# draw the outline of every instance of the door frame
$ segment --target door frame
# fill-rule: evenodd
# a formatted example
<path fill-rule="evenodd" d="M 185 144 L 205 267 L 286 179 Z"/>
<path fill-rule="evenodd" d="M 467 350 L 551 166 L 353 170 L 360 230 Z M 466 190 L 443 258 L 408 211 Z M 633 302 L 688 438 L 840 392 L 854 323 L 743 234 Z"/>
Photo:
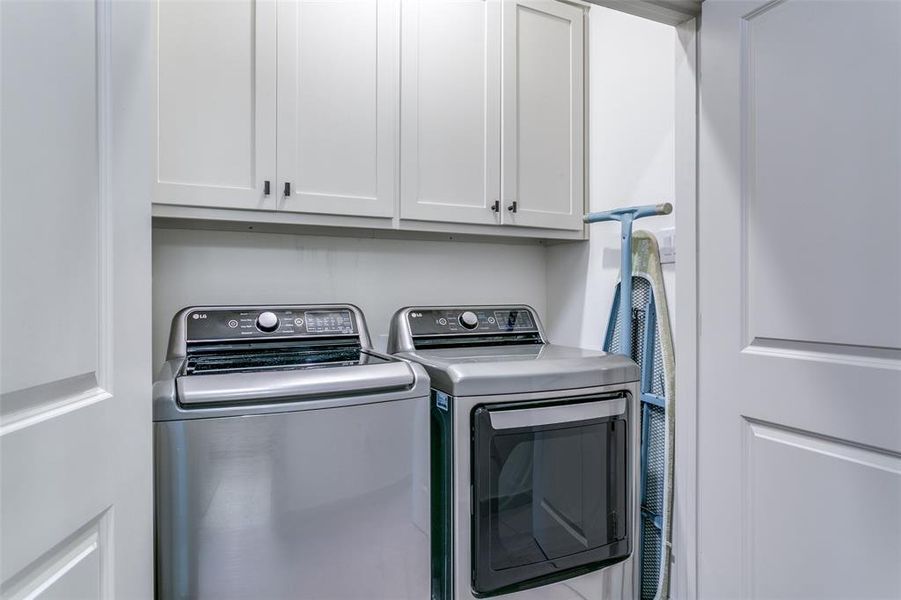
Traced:
<path fill-rule="evenodd" d="M 695 6 L 673 2 L 654 3 L 643 0 L 587 0 L 588 2 L 672 26 L 675 31 L 675 127 L 674 138 L 675 202 L 676 255 L 682 258 L 675 261 L 676 281 L 675 334 L 674 345 L 677 349 L 675 396 L 676 400 L 675 485 L 675 500 L 673 516 L 673 544 L 670 591 L 672 599 L 698 599 L 697 470 L 698 342 L 701 322 L 698 310 L 698 140 L 700 107 L 698 71 L 700 12 L 700 2 Z M 585 157 L 587 177 L 588 151 Z"/>
<path fill-rule="evenodd" d="M 698 561 L 697 512 L 698 484 L 697 469 L 698 343 L 701 321 L 698 311 L 698 183 L 699 81 L 697 76 L 700 16 L 696 16 L 675 25 L 675 120 L 674 153 L 675 157 L 676 241 L 676 281 L 675 334 L 674 344 L 677 349 L 675 394 L 676 400 L 675 476 L 675 499 L 673 518 L 673 556 L 671 594 L 673 598 L 698 598 Z"/>

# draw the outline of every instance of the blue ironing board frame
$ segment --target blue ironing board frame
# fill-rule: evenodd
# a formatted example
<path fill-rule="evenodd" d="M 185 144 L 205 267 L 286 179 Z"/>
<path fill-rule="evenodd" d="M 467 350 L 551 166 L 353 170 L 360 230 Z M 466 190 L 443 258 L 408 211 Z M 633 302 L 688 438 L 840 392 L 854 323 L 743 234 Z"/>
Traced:
<path fill-rule="evenodd" d="M 632 230 L 634 221 L 646 217 L 670 214 L 673 210 L 670 203 L 654 205 L 644 205 L 586 214 L 583 219 L 585 223 L 616 221 L 621 223 L 621 278 L 611 310 L 603 346 L 605 351 L 613 349 L 615 324 L 619 312 L 620 338 L 619 347 L 623 354 L 631 358 L 633 345 L 633 287 Z M 656 331 L 656 301 L 652 293 L 645 312 L 646 318 L 643 334 L 643 355 L 639 358 L 641 362 L 640 401 L 642 422 L 640 453 L 641 475 L 639 500 L 641 513 L 662 535 L 663 515 L 654 513 L 647 508 L 647 479 L 649 404 L 666 410 L 666 399 L 652 393 L 653 360 Z M 642 569 L 644 562 L 643 533 L 639 547 L 639 564 Z"/>
<path fill-rule="evenodd" d="M 631 310 L 632 288 L 632 226 L 634 221 L 651 216 L 666 215 L 672 213 L 672 204 L 668 203 L 654 205 L 646 205 L 622 208 L 606 211 L 589 213 L 583 217 L 583 221 L 588 224 L 609 221 L 619 221 L 621 225 L 621 279 L 619 295 L 620 322 L 623 326 L 621 342 L 621 348 L 625 348 L 628 356 L 632 346 L 632 321 Z M 622 302 L 622 298 L 627 298 L 628 302 Z"/>

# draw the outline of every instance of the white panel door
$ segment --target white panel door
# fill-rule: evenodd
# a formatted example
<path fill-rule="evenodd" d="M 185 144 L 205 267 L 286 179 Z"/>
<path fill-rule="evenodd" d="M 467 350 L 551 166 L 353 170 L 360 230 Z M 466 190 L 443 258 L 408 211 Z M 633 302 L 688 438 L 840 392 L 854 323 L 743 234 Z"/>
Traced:
<path fill-rule="evenodd" d="M 276 54 L 275 0 L 217 0 L 207 1 L 163 0 L 157 3 L 157 76 L 158 80 L 157 135 L 157 181 L 154 201 L 160 203 L 225 208 L 274 209 L 276 196 L 275 86 Z M 270 183 L 270 195 L 266 194 L 266 181 Z"/>
<path fill-rule="evenodd" d="M 395 213 L 396 191 L 399 36 L 399 0 L 278 0 L 278 208 L 289 211 L 343 215 L 391 217 Z"/>
<path fill-rule="evenodd" d="M 401 173 L 401 218 L 465 223 L 492 224 L 499 222 L 500 172 L 501 0 L 404 0 L 402 4 Z"/>
<path fill-rule="evenodd" d="M 152 532 L 150 362 L 150 207 L 153 182 L 152 155 L 153 7 L 143 2 L 10 0 L 0 3 L 2 70 L 0 221 L 0 539 L 0 598 L 150 598 L 152 594 Z"/>
<path fill-rule="evenodd" d="M 584 207 L 583 161 L 584 157 L 584 8 L 554 0 L 504 0 L 503 75 L 503 199 L 501 209 L 504 224 L 572 230 L 581 230 Z"/>
<path fill-rule="evenodd" d="M 901 222 L 901 3 L 894 1 L 706 1 L 700 43 L 699 319 L 698 494 L 699 593 L 702 598 L 901 598 Z"/>

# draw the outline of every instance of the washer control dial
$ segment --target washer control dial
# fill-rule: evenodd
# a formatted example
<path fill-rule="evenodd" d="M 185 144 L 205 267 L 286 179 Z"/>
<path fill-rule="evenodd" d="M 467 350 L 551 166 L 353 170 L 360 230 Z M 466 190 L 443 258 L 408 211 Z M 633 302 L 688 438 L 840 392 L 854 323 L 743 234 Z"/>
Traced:
<path fill-rule="evenodd" d="M 260 313 L 256 321 L 256 325 L 259 330 L 265 332 L 273 332 L 279 327 L 279 320 L 276 314 L 269 311 Z"/>
<path fill-rule="evenodd" d="M 466 311 L 461 314 L 459 318 L 459 322 L 464 328 L 469 329 L 473 329 L 478 328 L 479 322 L 478 316 L 474 312 L 470 311 Z"/>

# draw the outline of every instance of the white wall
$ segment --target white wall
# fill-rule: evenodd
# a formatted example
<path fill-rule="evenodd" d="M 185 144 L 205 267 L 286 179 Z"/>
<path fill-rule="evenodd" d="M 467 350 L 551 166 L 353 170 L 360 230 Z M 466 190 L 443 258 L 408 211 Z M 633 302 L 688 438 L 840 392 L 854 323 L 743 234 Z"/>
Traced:
<path fill-rule="evenodd" d="M 364 311 L 375 346 L 384 347 L 390 316 L 401 306 L 413 304 L 530 303 L 543 318 L 546 313 L 546 267 L 545 248 L 534 241 L 527 244 L 400 240 L 166 229 L 153 230 L 153 356 L 156 367 L 163 361 L 171 318 L 182 307 L 195 304 L 242 304 L 345 302 L 356 304 Z"/>
<path fill-rule="evenodd" d="M 595 5 L 589 15 L 589 151 L 590 211 L 597 211 L 630 205 L 659 203 L 674 200 L 675 31 L 672 27 Z M 547 260 L 549 313 L 544 320 L 553 342 L 597 348 L 602 342 L 611 305 L 613 290 L 619 274 L 619 223 L 592 224 L 590 244 L 562 244 L 549 247 Z M 654 232 L 674 225 L 674 215 L 640 220 L 635 228 Z M 671 317 L 674 306 L 674 265 L 663 266 Z"/>

